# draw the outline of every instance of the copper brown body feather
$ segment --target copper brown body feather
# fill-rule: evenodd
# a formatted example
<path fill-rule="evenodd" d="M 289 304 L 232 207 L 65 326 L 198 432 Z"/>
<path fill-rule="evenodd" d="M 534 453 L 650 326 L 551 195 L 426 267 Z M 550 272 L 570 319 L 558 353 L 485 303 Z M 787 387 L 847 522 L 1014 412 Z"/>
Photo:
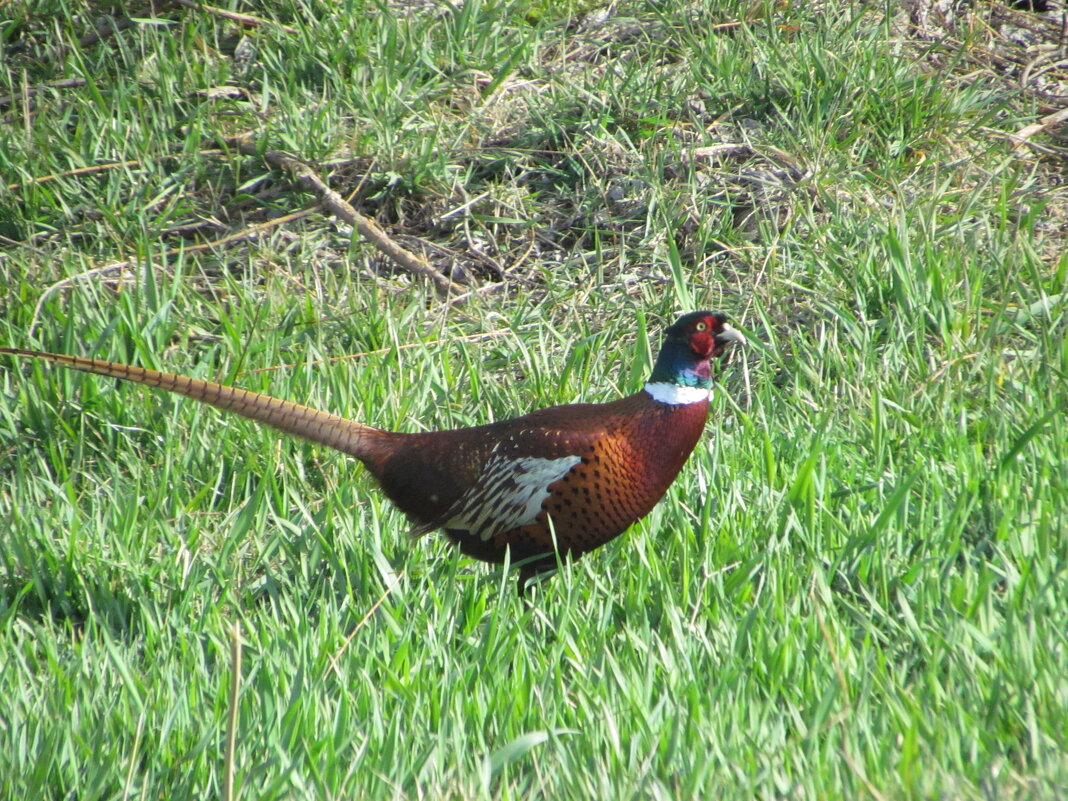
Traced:
<path fill-rule="evenodd" d="M 464 553 L 486 561 L 501 562 L 508 547 L 513 561 L 548 555 L 546 562 L 553 562 L 554 540 L 557 550 L 578 556 L 608 542 L 650 511 L 665 492 L 698 442 L 707 417 L 708 402 L 673 407 L 655 403 L 646 392 L 641 392 L 613 402 L 554 407 L 498 423 L 463 429 L 398 436 L 383 464 L 367 464 L 389 497 L 415 524 L 417 533 L 442 528 Z M 478 479 L 493 453 L 502 457 L 502 465 L 528 457 L 554 460 L 577 456 L 578 461 L 551 485 L 534 522 L 497 533 L 489 538 L 448 526 L 449 513 L 464 492 Z"/>

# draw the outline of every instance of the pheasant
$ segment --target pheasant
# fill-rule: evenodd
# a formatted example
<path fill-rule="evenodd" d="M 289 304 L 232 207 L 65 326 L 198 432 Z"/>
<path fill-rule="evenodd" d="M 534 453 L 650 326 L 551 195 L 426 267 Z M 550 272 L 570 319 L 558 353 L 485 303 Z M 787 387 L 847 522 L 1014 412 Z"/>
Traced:
<path fill-rule="evenodd" d="M 490 563 L 503 563 L 507 556 L 519 566 L 518 591 L 522 597 L 530 580 L 555 567 L 557 554 L 578 557 L 610 541 L 647 514 L 667 490 L 696 445 L 705 427 L 712 381 L 710 361 L 745 339 L 720 314 L 701 311 L 684 315 L 669 327 L 649 380 L 639 392 L 609 403 L 554 406 L 504 421 L 467 428 L 419 433 L 390 432 L 268 396 L 200 380 L 106 361 L 0 346 L 0 353 L 42 359 L 79 370 L 160 388 L 243 416 L 351 455 L 360 460 L 413 525 L 413 537 L 439 529 L 465 554 Z"/>

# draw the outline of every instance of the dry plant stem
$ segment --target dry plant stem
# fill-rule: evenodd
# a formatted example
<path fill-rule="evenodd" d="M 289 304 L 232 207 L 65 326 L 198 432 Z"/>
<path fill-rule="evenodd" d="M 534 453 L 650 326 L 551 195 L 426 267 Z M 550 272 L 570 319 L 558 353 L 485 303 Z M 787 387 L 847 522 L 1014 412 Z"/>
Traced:
<path fill-rule="evenodd" d="M 475 297 L 483 297 L 487 295 L 495 294 L 508 286 L 504 281 L 499 283 L 489 284 L 467 292 L 463 294 L 450 298 L 446 303 L 451 307 L 459 307 Z"/>
<path fill-rule="evenodd" d="M 349 646 L 353 638 L 372 616 L 402 579 L 403 579 L 405 574 L 403 570 L 396 575 L 376 601 L 360 620 L 346 638 L 344 642 L 336 653 L 331 656 L 331 665 L 330 670 L 336 674 L 339 672 L 338 660 Z"/>
<path fill-rule="evenodd" d="M 130 160 L 119 162 L 114 162 L 90 166 L 44 176 L 20 183 L 9 184 L 6 188 L 12 192 L 27 186 L 41 184 L 64 177 L 88 174 L 126 167 L 142 166 L 142 160 Z M 222 151 L 218 149 L 200 150 L 199 156 L 219 155 Z M 160 159 L 176 159 L 187 158 L 189 154 L 159 156 Z"/>
<path fill-rule="evenodd" d="M 233 786 L 236 736 L 241 679 L 241 660 L 242 652 L 240 627 L 239 623 L 234 623 L 231 629 L 231 688 L 227 724 L 227 733 L 224 768 L 224 779 L 223 798 L 227 801 L 231 801 L 234 797 Z"/>
<path fill-rule="evenodd" d="M 250 15 L 235 12 L 210 6 L 191 0 L 174 0 L 175 4 L 188 8 L 202 11 L 238 23 L 247 27 L 276 26 L 288 34 L 295 35 L 299 33 L 297 29 Z"/>
<path fill-rule="evenodd" d="M 1026 126 L 1018 131 L 1012 138 L 1014 141 L 1013 148 L 1018 149 L 1024 146 L 1029 138 L 1039 133 L 1044 130 L 1068 119 L 1068 107 L 1065 108 L 1041 118 L 1036 122 Z"/>
<path fill-rule="evenodd" d="M 127 798 L 131 797 L 130 790 L 136 766 L 139 764 L 138 758 L 144 730 L 145 716 L 145 712 L 142 712 L 139 717 L 132 750 L 131 752 L 124 784 L 123 797 Z"/>
<path fill-rule="evenodd" d="M 330 189 L 313 169 L 293 155 L 272 150 L 261 154 L 269 164 L 288 173 L 302 189 L 314 193 L 328 210 L 357 229 L 359 233 L 396 264 L 408 272 L 428 278 L 442 296 L 448 296 L 453 288 L 453 283 L 423 259 L 400 246 L 373 220 L 360 214 L 337 193 Z M 247 155 L 260 155 L 260 151 L 253 142 L 245 138 L 238 137 L 225 140 L 227 144 L 238 149 Z"/>
<path fill-rule="evenodd" d="M 208 243 L 171 249 L 162 254 L 166 258 L 182 253 L 186 254 L 213 249 L 224 244 L 253 238 L 265 230 L 305 216 L 318 208 L 313 207 L 276 218 L 244 229 L 236 233 Z M 27 332 L 31 337 L 38 322 L 41 310 L 47 299 L 56 291 L 80 281 L 98 277 L 126 269 L 132 260 L 126 259 L 107 264 L 64 279 L 53 284 L 46 289 L 36 303 Z"/>
<path fill-rule="evenodd" d="M 689 154 L 694 158 L 705 158 L 722 157 L 743 156 L 752 154 L 752 149 L 750 145 L 742 143 L 722 143 L 713 145 L 694 148 Z"/>
<path fill-rule="evenodd" d="M 18 248 L 27 250 L 34 253 L 44 259 L 52 258 L 49 253 L 27 242 L 12 239 L 6 236 L 0 235 L 0 244 L 7 245 L 12 248 Z"/>

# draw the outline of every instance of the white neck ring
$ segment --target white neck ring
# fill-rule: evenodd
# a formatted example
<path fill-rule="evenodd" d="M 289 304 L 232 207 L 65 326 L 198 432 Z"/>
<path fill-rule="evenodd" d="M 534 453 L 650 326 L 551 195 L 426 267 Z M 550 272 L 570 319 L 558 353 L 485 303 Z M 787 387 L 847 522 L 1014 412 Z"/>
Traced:
<path fill-rule="evenodd" d="M 671 405 L 687 405 L 707 401 L 710 394 L 710 388 L 687 387 L 665 382 L 649 382 L 644 385 L 644 389 L 655 401 Z"/>

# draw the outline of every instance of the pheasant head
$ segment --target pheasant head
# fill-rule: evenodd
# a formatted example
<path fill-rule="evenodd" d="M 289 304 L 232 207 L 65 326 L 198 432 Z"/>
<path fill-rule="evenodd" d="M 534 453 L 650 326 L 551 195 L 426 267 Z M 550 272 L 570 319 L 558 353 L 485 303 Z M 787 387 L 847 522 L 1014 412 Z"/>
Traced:
<path fill-rule="evenodd" d="M 664 341 L 650 378 L 645 388 L 656 400 L 668 403 L 688 403 L 706 398 L 712 383 L 711 360 L 721 356 L 731 344 L 744 345 L 746 341 L 743 335 L 728 324 L 726 315 L 704 311 L 687 313 L 666 329 Z"/>

